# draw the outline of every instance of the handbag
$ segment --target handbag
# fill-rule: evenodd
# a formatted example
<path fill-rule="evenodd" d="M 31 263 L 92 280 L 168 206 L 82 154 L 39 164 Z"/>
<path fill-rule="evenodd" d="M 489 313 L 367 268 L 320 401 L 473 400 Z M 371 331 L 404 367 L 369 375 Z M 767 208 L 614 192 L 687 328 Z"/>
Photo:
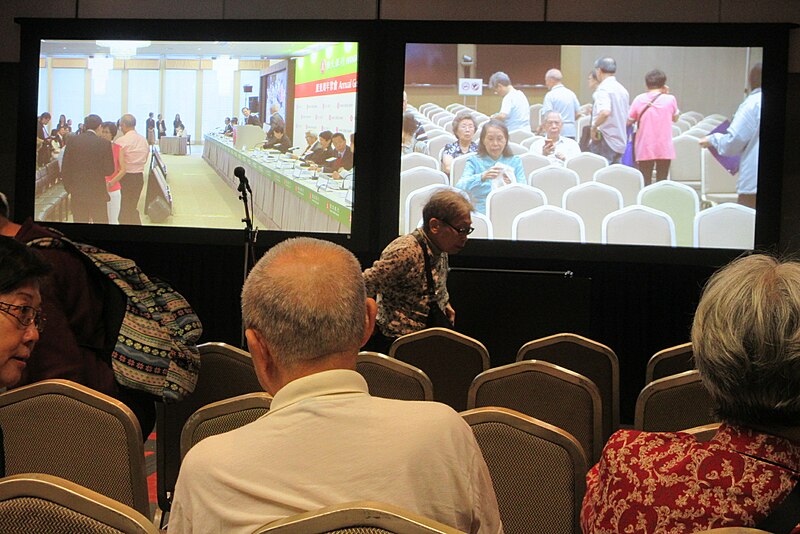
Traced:
<path fill-rule="evenodd" d="M 436 301 L 435 296 L 435 286 L 431 271 L 430 260 L 424 240 L 418 233 L 415 237 L 422 251 L 424 263 L 424 267 L 426 276 L 426 293 L 430 299 L 428 316 L 426 322 L 426 328 L 442 327 L 447 328 L 453 328 L 453 325 L 447 317 Z"/>

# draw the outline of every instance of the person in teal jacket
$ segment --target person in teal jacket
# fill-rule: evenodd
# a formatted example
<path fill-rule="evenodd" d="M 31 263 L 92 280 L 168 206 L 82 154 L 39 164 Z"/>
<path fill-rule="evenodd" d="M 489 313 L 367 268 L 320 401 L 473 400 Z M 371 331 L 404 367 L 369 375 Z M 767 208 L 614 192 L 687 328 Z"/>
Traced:
<path fill-rule="evenodd" d="M 492 190 L 514 182 L 526 184 L 525 172 L 520 158 L 512 153 L 508 144 L 509 137 L 507 128 L 503 122 L 498 120 L 491 120 L 484 125 L 480 135 L 477 154 L 468 159 L 461 177 L 455 186 L 468 193 L 475 210 L 485 215 L 486 209 L 486 198 Z"/>

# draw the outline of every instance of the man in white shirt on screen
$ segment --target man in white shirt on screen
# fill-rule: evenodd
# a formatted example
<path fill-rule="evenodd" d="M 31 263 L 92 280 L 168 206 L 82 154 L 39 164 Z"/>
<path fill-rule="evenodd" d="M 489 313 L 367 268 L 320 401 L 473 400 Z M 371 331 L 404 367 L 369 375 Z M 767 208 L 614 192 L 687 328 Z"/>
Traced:
<path fill-rule="evenodd" d="M 121 185 L 121 195 L 119 219 L 120 224 L 142 225 L 138 208 L 138 204 L 144 184 L 144 167 L 149 154 L 150 148 L 146 139 L 136 131 L 136 118 L 130 114 L 125 114 L 120 119 L 120 125 L 123 135 L 114 142 L 121 147 L 120 156 L 124 161 L 126 173 L 119 181 Z M 114 184 L 109 182 L 109 186 Z"/>
<path fill-rule="evenodd" d="M 601 57 L 595 61 L 594 68 L 599 84 L 593 96 L 595 100 L 593 110 L 590 151 L 606 158 L 609 164 L 619 163 L 625 151 L 627 143 L 627 123 L 629 107 L 629 93 L 617 80 L 615 76 L 617 68 L 615 60 L 610 57 Z"/>
<path fill-rule="evenodd" d="M 503 98 L 500 111 L 492 116 L 495 118 L 504 121 L 509 132 L 520 129 L 525 131 L 530 132 L 530 107 L 527 98 L 522 91 L 514 88 L 507 74 L 503 72 L 496 72 L 490 78 L 488 84 L 489 88 Z"/>
<path fill-rule="evenodd" d="M 227 433 L 206 438 L 191 449 L 183 460 L 170 515 L 169 534 L 205 533 L 248 534 L 267 523 L 294 514 L 355 500 L 371 500 L 389 503 L 449 525 L 464 532 L 494 534 L 502 531 L 496 498 L 486 464 L 468 424 L 448 406 L 430 401 L 403 401 L 370 396 L 365 379 L 355 371 L 356 355 L 373 331 L 377 303 L 367 297 L 359 263 L 349 251 L 330 242 L 308 238 L 296 238 L 282 242 L 267 252 L 249 274 L 242 292 L 243 324 L 259 383 L 274 397 L 269 412 L 253 423 Z"/>
<path fill-rule="evenodd" d="M 543 124 L 545 128 L 546 137 L 538 139 L 531 144 L 530 152 L 547 157 L 551 164 L 561 166 L 565 165 L 566 160 L 581 153 L 580 145 L 574 140 L 562 135 L 562 124 L 561 115 L 555 111 L 550 111 L 545 115 Z"/>
<path fill-rule="evenodd" d="M 574 92 L 564 86 L 562 82 L 563 76 L 560 70 L 556 69 L 549 69 L 545 76 L 545 84 L 549 90 L 544 96 L 543 103 L 540 113 L 542 118 L 540 132 L 544 132 L 544 119 L 547 113 L 555 111 L 560 114 L 562 121 L 562 128 L 561 135 L 572 139 L 576 139 L 576 120 L 580 115 L 580 104 Z"/>

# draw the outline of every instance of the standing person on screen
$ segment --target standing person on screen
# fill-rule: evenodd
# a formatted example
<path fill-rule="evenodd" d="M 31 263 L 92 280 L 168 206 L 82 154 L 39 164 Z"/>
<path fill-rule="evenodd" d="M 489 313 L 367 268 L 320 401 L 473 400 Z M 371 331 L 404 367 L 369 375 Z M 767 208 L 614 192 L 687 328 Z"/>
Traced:
<path fill-rule="evenodd" d="M 156 123 L 154 118 L 154 113 L 150 112 L 146 121 L 146 137 L 149 145 L 154 145 L 156 136 L 155 131 Z"/>
<path fill-rule="evenodd" d="M 667 77 L 661 70 L 655 69 L 645 74 L 645 83 L 648 91 L 636 97 L 630 107 L 628 125 L 638 123 L 635 140 L 635 157 L 637 166 L 642 173 L 646 185 L 650 183 L 654 168 L 656 172 L 656 182 L 667 179 L 671 162 L 676 157 L 672 136 L 672 124 L 678 120 L 679 114 L 677 102 L 666 84 Z"/>
<path fill-rule="evenodd" d="M 530 153 L 539 154 L 547 158 L 551 164 L 559 166 L 564 166 L 567 159 L 578 155 L 582 152 L 577 142 L 573 139 L 562 135 L 562 116 L 556 111 L 550 111 L 544 117 L 543 126 L 545 129 L 546 137 L 538 139 L 531 144 Z"/>
<path fill-rule="evenodd" d="M 167 130 L 165 122 L 161 114 L 158 114 L 156 124 L 157 126 L 158 136 L 159 140 L 167 134 Z"/>
<path fill-rule="evenodd" d="M 762 63 L 757 63 L 751 68 L 748 79 L 751 91 L 742 104 L 738 108 L 726 133 L 714 133 L 700 140 L 700 145 L 705 148 L 713 147 L 723 156 L 741 155 L 739 171 L 739 177 L 737 183 L 738 203 L 745 206 L 755 209 L 757 188 L 761 106 L 762 96 L 761 91 Z"/>
<path fill-rule="evenodd" d="M 599 83 L 594 95 L 593 117 L 592 118 L 590 151 L 604 157 L 610 164 L 619 163 L 625 151 L 627 143 L 627 123 L 629 107 L 629 93 L 617 80 L 615 75 L 617 68 L 616 61 L 610 57 L 601 57 L 595 61 L 594 70 Z"/>
<path fill-rule="evenodd" d="M 503 72 L 495 72 L 489 79 L 488 85 L 490 90 L 503 98 L 500 111 L 492 116 L 492 118 L 505 122 L 506 127 L 509 132 L 516 130 L 523 130 L 527 132 L 531 132 L 530 123 L 530 108 L 528 100 L 522 91 L 514 88 L 507 74 Z"/>
<path fill-rule="evenodd" d="M 545 75 L 545 84 L 548 88 L 548 93 L 545 94 L 540 112 L 541 119 L 540 134 L 545 131 L 544 119 L 549 112 L 554 111 L 560 114 L 562 121 L 562 128 L 561 135 L 571 139 L 576 140 L 576 120 L 580 115 L 580 104 L 574 92 L 563 85 L 563 76 L 560 70 L 556 69 L 549 69 Z"/>
<path fill-rule="evenodd" d="M 117 125 L 112 122 L 108 121 L 102 123 L 100 133 L 102 137 L 112 142 L 112 149 L 114 158 L 115 168 L 114 174 L 106 176 L 107 186 L 110 200 L 107 204 L 109 224 L 119 224 L 119 217 L 121 202 L 121 186 L 119 182 L 126 172 L 123 150 L 120 145 L 113 143 L 118 131 Z"/>
<path fill-rule="evenodd" d="M 84 118 L 84 132 L 71 138 L 64 152 L 61 171 L 65 190 L 70 193 L 73 222 L 90 223 L 108 223 L 107 203 L 110 199 L 107 189 L 105 177 L 114 173 L 114 164 L 111 143 L 98 135 L 103 120 L 97 115 L 91 114 Z"/>
<path fill-rule="evenodd" d="M 471 215 L 472 205 L 460 192 L 450 189 L 434 193 L 422 210 L 422 227 L 391 242 L 383 251 L 379 260 L 363 272 L 368 295 L 376 298 L 378 309 L 375 332 L 369 344 L 369 349 L 388 354 L 389 345 L 399 336 L 436 326 L 453 327 L 456 313 L 450 303 L 446 283 L 449 266 L 448 255 L 460 252 L 466 244 L 468 236 L 473 231 Z"/>
<path fill-rule="evenodd" d="M 144 184 L 144 167 L 148 157 L 150 149 L 146 139 L 135 131 L 136 119 L 132 114 L 124 114 L 120 120 L 120 125 L 123 135 L 115 142 L 123 149 L 121 155 L 127 173 L 117 180 L 121 185 L 121 201 L 119 219 L 120 224 L 142 225 L 138 209 L 138 205 Z M 112 180 L 108 186 L 112 186 L 116 181 Z"/>
<path fill-rule="evenodd" d="M 242 313 L 248 345 L 259 382 L 273 397 L 270 411 L 258 420 L 230 432 L 206 438 L 189 450 L 181 466 L 169 519 L 169 534 L 204 533 L 248 534 L 277 519 L 334 504 L 358 500 L 384 501 L 469 533 L 496 534 L 503 531 L 488 469 L 469 426 L 450 407 L 430 401 L 403 401 L 370 396 L 365 379 L 355 371 L 357 353 L 373 329 L 377 304 L 366 294 L 359 263 L 352 254 L 337 244 L 309 238 L 294 238 L 278 244 L 265 254 L 247 277 L 242 293 Z"/>
<path fill-rule="evenodd" d="M 286 123 L 284 119 L 279 112 L 280 108 L 279 108 L 278 104 L 273 104 L 270 108 L 269 129 L 267 132 L 267 140 L 272 139 L 275 135 L 275 129 L 279 127 L 285 132 Z"/>

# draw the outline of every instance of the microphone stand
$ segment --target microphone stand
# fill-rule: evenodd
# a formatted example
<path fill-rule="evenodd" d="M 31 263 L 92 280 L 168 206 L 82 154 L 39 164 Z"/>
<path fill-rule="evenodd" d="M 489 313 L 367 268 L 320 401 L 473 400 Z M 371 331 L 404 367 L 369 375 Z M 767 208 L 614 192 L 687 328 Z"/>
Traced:
<path fill-rule="evenodd" d="M 243 279 L 243 285 L 246 280 L 250 270 L 255 265 L 254 254 L 254 248 L 257 236 L 257 229 L 254 229 L 251 214 L 250 204 L 248 204 L 248 192 L 252 195 L 252 191 L 250 188 L 247 178 L 243 175 L 240 179 L 238 190 L 240 194 L 239 199 L 243 202 L 245 214 L 245 216 L 241 221 L 245 223 L 244 234 L 244 256 Z M 244 324 L 242 324 L 240 346 L 246 351 L 245 332 Z M 252 203 L 252 197 L 250 198 Z"/>

